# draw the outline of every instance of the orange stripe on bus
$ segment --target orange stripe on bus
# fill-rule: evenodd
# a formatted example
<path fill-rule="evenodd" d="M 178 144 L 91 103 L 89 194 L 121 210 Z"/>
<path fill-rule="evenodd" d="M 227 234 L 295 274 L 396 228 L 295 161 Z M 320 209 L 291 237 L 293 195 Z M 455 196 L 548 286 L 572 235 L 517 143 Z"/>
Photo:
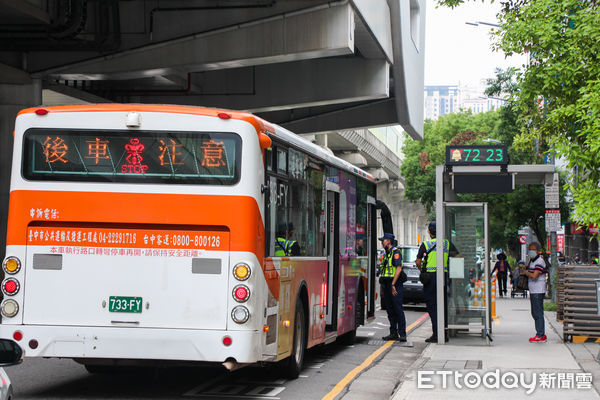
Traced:
<path fill-rule="evenodd" d="M 239 196 L 172 194 L 118 193 L 51 191 L 11 191 L 7 235 L 7 245 L 26 245 L 28 238 L 28 228 L 35 226 L 57 227 L 102 228 L 101 224 L 116 224 L 118 228 L 155 229 L 158 224 L 163 229 L 205 231 L 222 231 L 225 226 L 229 231 L 229 251 L 254 252 L 264 270 L 265 233 L 261 215 L 255 199 L 247 196 Z M 269 288 L 275 297 L 279 297 L 279 278 L 267 280 Z"/>
<path fill-rule="evenodd" d="M 27 238 L 27 226 L 38 221 L 84 224 L 94 224 L 98 223 L 166 225 L 176 226 L 227 226 L 231 233 L 230 251 L 246 251 L 254 253 L 262 263 L 264 256 L 264 230 L 258 206 L 254 198 L 245 196 L 231 196 L 209 195 L 121 193 L 49 191 L 12 191 L 10 197 L 9 216 L 7 238 L 7 245 L 25 245 Z"/>

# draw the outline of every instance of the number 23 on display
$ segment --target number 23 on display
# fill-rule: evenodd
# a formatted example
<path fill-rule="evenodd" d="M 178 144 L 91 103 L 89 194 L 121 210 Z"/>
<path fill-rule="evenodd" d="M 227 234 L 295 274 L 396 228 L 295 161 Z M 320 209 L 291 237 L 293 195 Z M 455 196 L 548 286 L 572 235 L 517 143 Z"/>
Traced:
<path fill-rule="evenodd" d="M 485 161 L 489 162 L 498 161 L 503 161 L 503 156 L 502 149 L 486 149 L 487 157 Z M 478 149 L 465 149 L 464 152 L 466 155 L 464 161 L 484 161 L 480 157 L 482 152 Z"/>

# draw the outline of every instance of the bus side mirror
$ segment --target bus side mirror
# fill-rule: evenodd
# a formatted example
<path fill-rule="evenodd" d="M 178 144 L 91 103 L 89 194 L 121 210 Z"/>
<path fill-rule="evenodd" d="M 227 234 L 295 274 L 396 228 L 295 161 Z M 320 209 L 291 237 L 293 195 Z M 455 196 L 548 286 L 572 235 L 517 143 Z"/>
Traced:
<path fill-rule="evenodd" d="M 7 339 L 0 339 L 0 367 L 8 366 L 18 364 L 22 361 L 23 357 L 23 352 L 20 346 L 15 342 L 11 340 Z"/>

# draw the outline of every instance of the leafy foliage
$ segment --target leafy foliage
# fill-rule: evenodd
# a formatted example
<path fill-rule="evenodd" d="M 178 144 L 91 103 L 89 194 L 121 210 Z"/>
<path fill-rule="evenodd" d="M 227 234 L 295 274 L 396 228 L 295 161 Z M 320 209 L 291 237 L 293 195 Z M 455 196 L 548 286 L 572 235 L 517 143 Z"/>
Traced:
<path fill-rule="evenodd" d="M 565 160 L 569 168 L 576 170 L 575 179 L 569 181 L 569 188 L 576 203 L 573 218 L 583 224 L 600 222 L 600 185 L 600 56 L 598 42 L 600 35 L 600 4 L 595 0 L 511 0 L 502 2 L 502 10 L 498 16 L 501 27 L 495 31 L 495 48 L 509 55 L 517 53 L 530 55 L 530 63 L 517 72 L 516 86 L 512 92 L 511 97 L 519 128 L 515 143 L 518 148 L 531 150 L 539 143 L 540 149 Z M 439 0 L 437 4 L 454 7 L 466 0 Z"/>

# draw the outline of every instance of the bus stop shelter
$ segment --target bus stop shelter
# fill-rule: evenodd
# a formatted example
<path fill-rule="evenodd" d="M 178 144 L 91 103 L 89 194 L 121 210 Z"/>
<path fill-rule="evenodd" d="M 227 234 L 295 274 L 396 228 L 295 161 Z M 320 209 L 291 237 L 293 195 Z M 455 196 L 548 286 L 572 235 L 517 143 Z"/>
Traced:
<path fill-rule="evenodd" d="M 512 191 L 518 184 L 533 184 L 552 185 L 554 177 L 554 165 L 509 165 L 506 146 L 447 146 L 446 164 L 436 166 L 436 201 L 437 243 L 442 243 L 447 238 L 456 246 L 460 254 L 460 258 L 449 258 L 449 274 L 447 308 L 443 307 L 444 301 L 444 274 L 436 274 L 438 314 L 437 325 L 438 343 L 445 343 L 444 313 L 448 313 L 448 330 L 455 332 L 481 333 L 488 343 L 491 339 L 492 328 L 491 313 L 491 301 L 490 256 L 488 240 L 488 214 L 487 203 L 474 203 L 458 202 L 457 193 L 506 193 Z M 498 159 L 491 162 L 465 161 L 465 153 L 478 149 L 483 152 L 492 150 L 498 152 Z M 444 251 L 437 251 L 436 265 L 444 265 Z M 462 153 L 461 159 L 458 152 Z"/>

